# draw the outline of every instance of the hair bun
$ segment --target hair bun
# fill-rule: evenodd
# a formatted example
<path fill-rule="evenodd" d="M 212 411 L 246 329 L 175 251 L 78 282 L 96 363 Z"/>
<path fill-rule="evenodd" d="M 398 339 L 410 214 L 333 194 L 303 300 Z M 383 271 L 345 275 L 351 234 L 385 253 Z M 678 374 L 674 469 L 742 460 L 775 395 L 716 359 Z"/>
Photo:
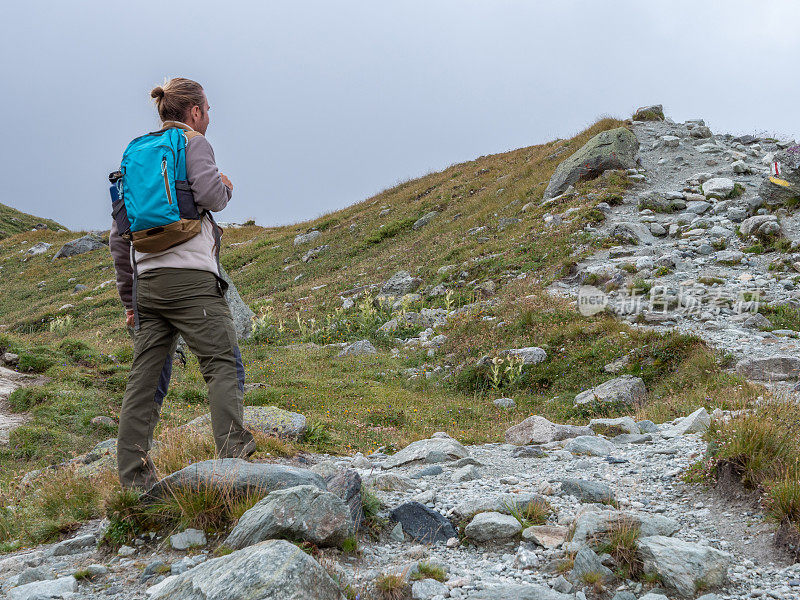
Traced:
<path fill-rule="evenodd" d="M 151 92 L 151 97 L 155 99 L 159 100 L 163 98 L 165 94 L 164 89 L 160 86 L 156 86 Z"/>

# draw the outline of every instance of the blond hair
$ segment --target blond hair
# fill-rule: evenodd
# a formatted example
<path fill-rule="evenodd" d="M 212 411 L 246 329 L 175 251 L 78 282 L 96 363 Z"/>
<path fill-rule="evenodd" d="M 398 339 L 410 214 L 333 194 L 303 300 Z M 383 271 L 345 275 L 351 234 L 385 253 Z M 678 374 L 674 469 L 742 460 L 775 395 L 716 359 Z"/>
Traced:
<path fill-rule="evenodd" d="M 204 92 L 202 86 L 193 80 L 177 77 L 166 81 L 163 85 L 152 89 L 150 95 L 155 101 L 159 115 L 162 121 L 183 121 L 193 106 L 199 106 L 202 114 L 204 114 Z"/>

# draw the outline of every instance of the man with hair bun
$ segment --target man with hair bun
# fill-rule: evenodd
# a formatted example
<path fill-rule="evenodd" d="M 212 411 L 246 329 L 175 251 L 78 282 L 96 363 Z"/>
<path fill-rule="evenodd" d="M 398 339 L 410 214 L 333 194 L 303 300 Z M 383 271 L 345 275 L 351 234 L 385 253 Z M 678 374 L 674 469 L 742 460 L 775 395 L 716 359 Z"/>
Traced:
<path fill-rule="evenodd" d="M 141 251 L 132 246 L 130 232 L 122 231 L 115 217 L 110 234 L 110 245 L 115 264 L 118 291 L 125 307 L 127 325 L 136 326 L 133 360 L 121 409 L 118 439 L 118 462 L 120 482 L 124 488 L 148 489 L 158 480 L 155 467 L 148 454 L 169 377 L 172 350 L 178 335 L 182 335 L 190 350 L 197 356 L 202 374 L 207 384 L 214 440 L 219 457 L 249 457 L 255 450 L 254 438 L 243 424 L 244 371 L 230 309 L 224 298 L 227 283 L 222 279 L 218 260 L 221 230 L 210 214 L 225 209 L 232 196 L 233 184 L 217 168 L 213 150 L 205 136 L 210 121 L 208 100 L 200 83 L 184 78 L 174 78 L 151 90 L 162 124 L 161 132 L 177 127 L 185 138 L 185 161 L 186 175 L 199 219 L 191 238 L 159 251 Z"/>

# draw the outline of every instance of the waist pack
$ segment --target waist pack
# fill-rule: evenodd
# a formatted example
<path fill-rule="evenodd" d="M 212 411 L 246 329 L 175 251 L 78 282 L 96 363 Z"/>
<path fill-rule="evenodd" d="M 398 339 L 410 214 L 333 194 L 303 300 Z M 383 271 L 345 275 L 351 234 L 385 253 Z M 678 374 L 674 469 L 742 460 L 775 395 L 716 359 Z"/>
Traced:
<path fill-rule="evenodd" d="M 110 174 L 112 205 L 112 214 L 121 236 L 130 241 L 138 252 L 159 252 L 179 244 L 201 233 L 201 215 L 196 205 L 186 175 L 186 148 L 187 138 L 200 133 L 176 128 L 168 128 L 163 130 L 146 134 L 131 141 L 124 152 L 120 170 Z"/>

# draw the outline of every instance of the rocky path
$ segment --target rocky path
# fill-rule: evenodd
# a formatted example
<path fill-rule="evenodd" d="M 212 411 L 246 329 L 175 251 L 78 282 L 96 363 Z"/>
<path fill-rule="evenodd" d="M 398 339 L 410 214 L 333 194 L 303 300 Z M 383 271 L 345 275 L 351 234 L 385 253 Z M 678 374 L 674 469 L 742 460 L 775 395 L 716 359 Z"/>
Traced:
<path fill-rule="evenodd" d="M 765 331 L 771 324 L 761 316 L 755 316 L 756 304 L 800 306 L 800 289 L 797 284 L 800 255 L 800 215 L 783 209 L 767 208 L 758 193 L 775 153 L 790 144 L 713 134 L 700 120 L 677 123 L 669 121 L 635 123 L 633 129 L 639 141 L 640 168 L 628 171 L 636 182 L 619 206 L 602 206 L 608 218 L 597 233 L 614 236 L 624 244 L 599 251 L 579 265 L 579 276 L 569 281 L 561 281 L 549 289 L 552 294 L 576 297 L 582 284 L 591 283 L 607 292 L 608 305 L 622 318 L 659 330 L 675 329 L 701 337 L 715 347 L 739 357 L 798 355 L 800 333 L 792 330 Z M 744 251 L 765 238 L 737 235 L 737 227 L 743 232 L 766 220 L 774 221 L 786 243 L 787 252 L 748 253 Z M 627 289 L 632 280 L 641 280 L 652 286 L 651 292 L 639 291 L 637 300 Z M 796 383 L 797 371 L 786 376 Z"/>
<path fill-rule="evenodd" d="M 21 387 L 28 385 L 33 385 L 39 382 L 37 378 L 25 375 L 4 367 L 0 366 L 0 445 L 8 443 L 10 432 L 15 428 L 24 423 L 27 419 L 27 414 L 23 413 L 15 413 L 10 411 L 8 405 L 8 398 L 13 392 Z"/>
<path fill-rule="evenodd" d="M 785 599 L 800 598 L 800 567 L 774 554 L 769 547 L 770 528 L 759 512 L 746 504 L 726 504 L 683 482 L 682 473 L 706 451 L 700 432 L 708 422 L 708 414 L 700 413 L 660 426 L 627 418 L 592 426 L 608 435 L 587 435 L 531 446 L 498 443 L 464 447 L 444 433 L 416 443 L 392 456 L 316 457 L 312 471 L 326 478 L 344 469 L 351 481 L 361 480 L 376 490 L 389 525 L 376 540 L 362 534 L 359 554 L 345 554 L 333 549 L 323 550 L 318 562 L 362 594 L 383 574 L 400 573 L 412 576 L 421 562 L 441 567 L 446 573 L 443 583 L 428 578 L 414 583 L 414 598 L 583 600 L 584 573 L 620 567 L 593 550 L 593 536 L 599 535 L 616 519 L 624 517 L 641 524 L 640 546 L 653 545 L 656 558 L 649 566 L 663 575 L 661 585 L 627 579 L 618 580 L 605 597 L 620 600 L 696 597 L 720 576 L 725 582 L 706 600 L 757 597 Z M 227 598 L 237 598 L 251 574 L 238 571 L 235 578 L 226 565 L 238 552 L 210 563 L 211 555 L 204 536 L 198 532 L 200 546 L 187 551 L 171 548 L 167 537 L 144 537 L 115 555 L 97 551 L 95 545 L 101 524 L 92 522 L 66 542 L 10 556 L 0 561 L 0 589 L 14 600 L 37 598 L 33 592 L 78 600 L 101 597 L 125 600 L 148 598 L 206 598 L 193 592 L 164 595 L 164 585 L 174 585 L 204 562 L 217 579 L 230 581 Z M 508 509 L 544 500 L 552 508 L 545 525 L 523 528 Z M 558 567 L 570 552 L 578 552 L 572 570 Z M 465 537 L 459 542 L 452 524 L 464 526 Z M 95 573 L 92 579 L 74 580 L 74 572 Z M 592 433 L 585 428 L 573 428 L 567 434 Z M 315 518 L 325 523 L 325 512 Z M 530 432 L 540 437 L 540 428 Z M 319 595 L 322 600 L 336 595 Z"/>

